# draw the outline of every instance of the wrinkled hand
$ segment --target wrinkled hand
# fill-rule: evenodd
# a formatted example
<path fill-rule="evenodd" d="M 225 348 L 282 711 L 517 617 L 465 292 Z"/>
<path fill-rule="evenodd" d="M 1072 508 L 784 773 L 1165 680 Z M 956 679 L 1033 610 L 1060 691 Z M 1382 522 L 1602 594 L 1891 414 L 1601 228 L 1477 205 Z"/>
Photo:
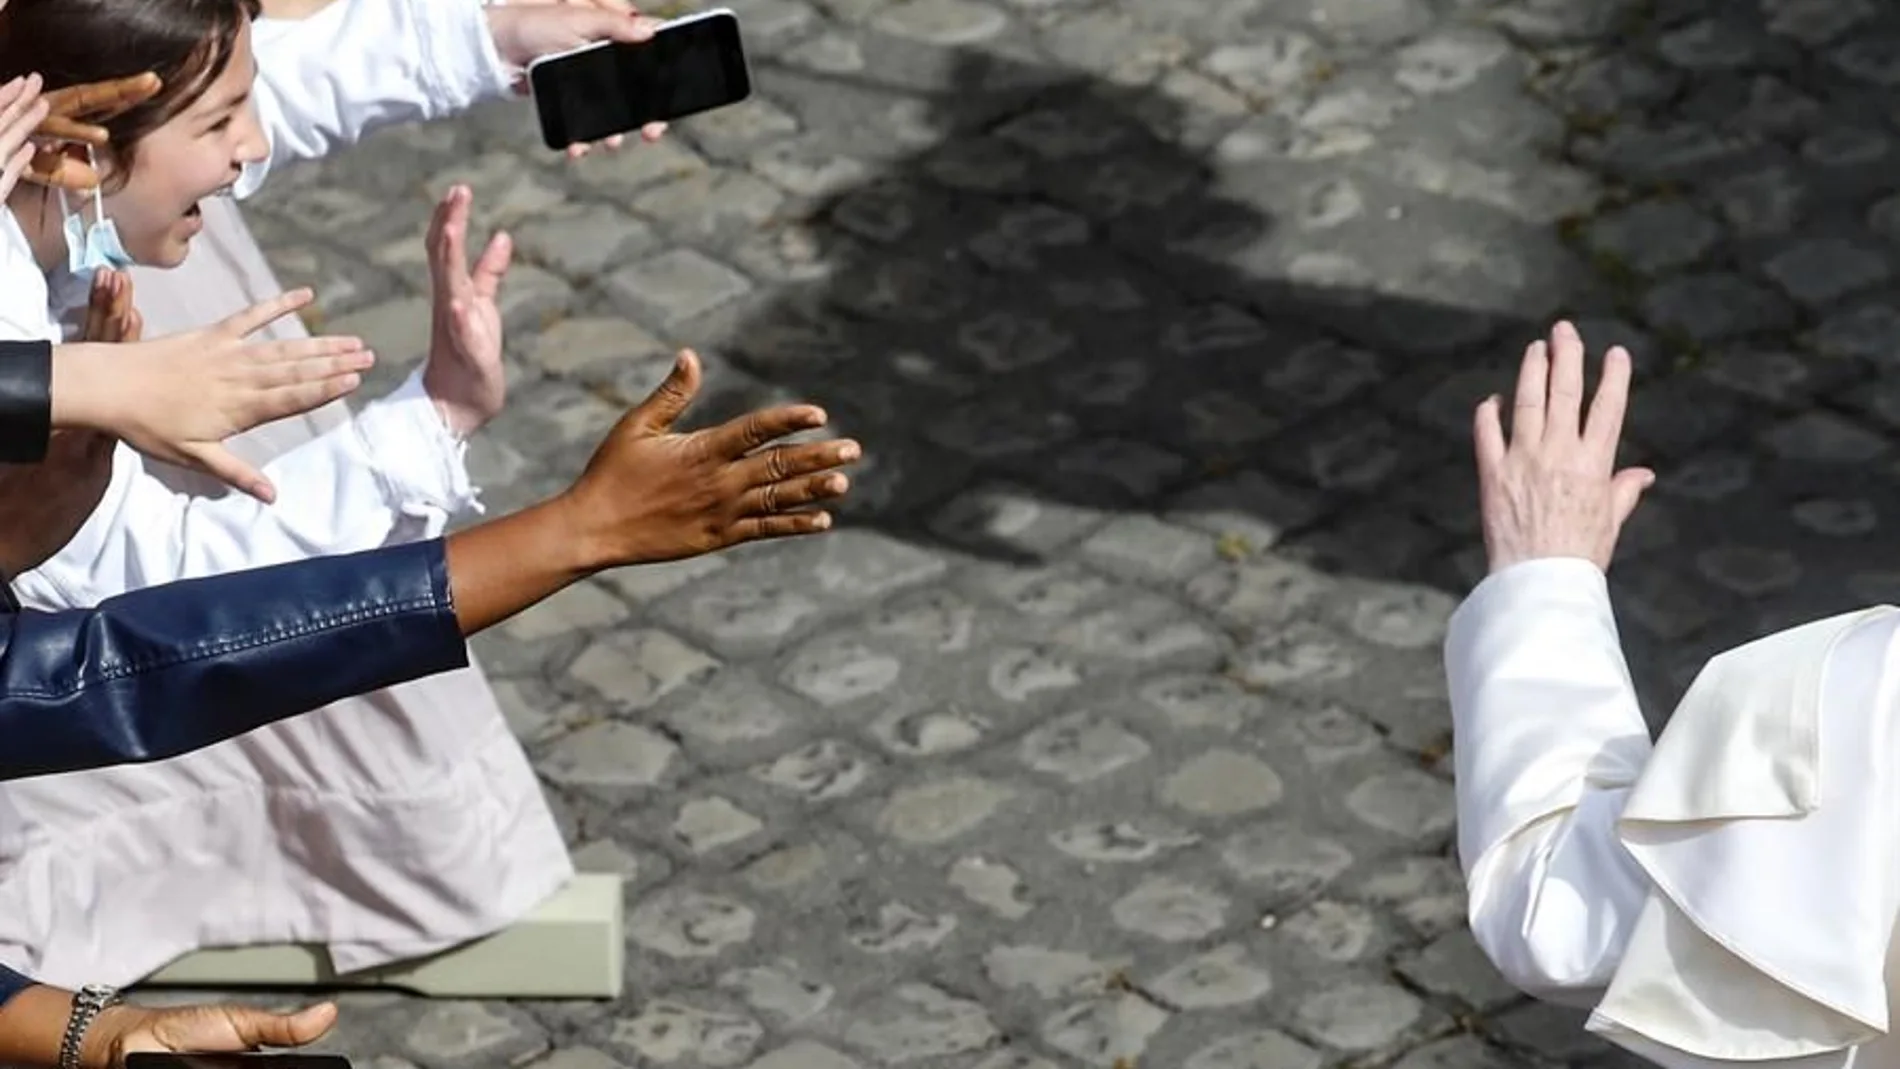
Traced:
<path fill-rule="evenodd" d="M 242 1006 L 221 1004 L 160 1008 L 119 1005 L 102 1011 L 90 1029 L 82 1049 L 81 1065 L 88 1069 L 123 1069 L 127 1055 L 137 1053 L 232 1053 L 256 1051 L 264 1047 L 298 1047 L 314 1042 L 333 1028 L 338 1014 L 335 1006 L 325 1002 L 288 1015 Z"/>
<path fill-rule="evenodd" d="M 475 432 L 501 411 L 506 399 L 506 380 L 503 359 L 504 329 L 497 298 L 512 259 L 513 241 L 505 232 L 494 233 L 470 272 L 466 248 L 472 193 L 466 186 L 452 187 L 437 207 L 426 241 L 432 282 L 432 328 L 430 348 L 423 375 L 423 385 L 452 431 L 460 438 Z"/>
<path fill-rule="evenodd" d="M 485 9 L 498 52 L 511 65 L 523 68 L 539 57 L 607 40 L 638 44 L 650 40 L 661 20 L 641 17 L 635 5 L 627 0 L 513 0 L 508 4 Z M 648 142 L 660 140 L 667 128 L 665 123 L 650 123 L 640 130 L 641 137 Z M 570 160 L 587 154 L 592 146 L 578 144 L 566 148 Z M 610 149 L 619 149 L 625 137 L 616 135 L 602 142 Z M 524 80 L 516 91 L 528 91 Z"/>
<path fill-rule="evenodd" d="M 130 343 L 142 340 L 143 320 L 135 305 L 132 278 L 124 272 L 112 269 L 102 269 L 95 273 L 89 296 L 88 309 L 81 337 L 83 341 L 113 344 Z"/>
<path fill-rule="evenodd" d="M 1535 342 L 1525 351 L 1517 387 L 1510 440 L 1506 441 L 1497 397 L 1488 398 L 1477 410 L 1474 429 L 1484 535 L 1492 573 L 1527 560 L 1560 557 L 1584 558 L 1607 570 L 1622 527 L 1656 477 L 1646 468 L 1615 469 L 1615 456 L 1626 411 L 1631 374 L 1630 354 L 1619 346 L 1609 349 L 1586 423 L 1582 418 L 1585 356 L 1583 342 L 1572 324 L 1560 321 L 1546 342 Z"/>
<path fill-rule="evenodd" d="M 98 185 L 99 177 L 82 152 L 71 149 L 96 148 L 108 144 L 108 132 L 102 124 L 152 98 L 163 86 L 157 74 L 148 73 L 97 83 L 71 86 L 45 93 L 42 98 L 47 109 L 33 136 L 40 142 L 26 175 L 28 181 L 75 191 L 89 191 Z M 65 145 L 52 145 L 47 142 L 61 142 Z"/>
<path fill-rule="evenodd" d="M 9 579 L 40 565 L 67 545 L 97 508 L 110 480 L 115 441 L 108 436 L 88 431 L 55 431 L 50 438 L 45 460 L 32 465 L 0 465 L 0 514 L 8 518 L 0 530 L 0 568 Z"/>
<path fill-rule="evenodd" d="M 247 341 L 248 336 L 309 304 L 314 295 L 305 288 L 259 303 L 213 326 L 118 348 L 114 388 L 124 401 L 111 420 L 111 429 L 140 452 L 160 460 L 201 470 L 265 502 L 275 501 L 275 489 L 260 471 L 231 454 L 222 443 L 231 436 L 262 424 L 310 410 L 353 392 L 375 358 L 358 337 L 324 337 L 286 341 Z"/>
<path fill-rule="evenodd" d="M 775 445 L 786 436 L 825 426 L 827 414 L 812 405 L 788 405 L 757 411 L 714 428 L 686 434 L 671 429 L 699 393 L 702 371 L 696 354 L 683 352 L 666 380 L 613 428 L 573 488 L 564 495 L 575 536 L 591 548 L 588 558 L 606 567 L 684 559 L 755 540 L 818 533 L 831 528 L 831 514 L 813 506 L 844 496 L 850 480 L 836 469 L 859 459 L 862 447 L 850 440 Z"/>

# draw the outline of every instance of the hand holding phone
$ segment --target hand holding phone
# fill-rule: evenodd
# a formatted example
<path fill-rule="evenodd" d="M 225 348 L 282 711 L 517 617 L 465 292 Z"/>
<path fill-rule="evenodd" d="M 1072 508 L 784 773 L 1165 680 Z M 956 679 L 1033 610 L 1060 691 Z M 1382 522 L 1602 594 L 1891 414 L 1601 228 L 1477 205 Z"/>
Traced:
<path fill-rule="evenodd" d="M 324 1002 L 286 1014 L 257 1007 L 226 1003 L 156 1006 L 122 1004 L 106 1008 L 95 1020 L 86 1042 L 97 1040 L 107 1050 L 124 1053 L 113 1061 L 125 1069 L 351 1069 L 347 1060 L 335 1055 L 292 1053 L 275 1054 L 247 1053 L 270 1048 L 286 1052 L 316 1042 L 332 1029 L 339 1013 L 334 1003 Z"/>
<path fill-rule="evenodd" d="M 634 131 L 651 123 L 670 121 L 743 101 L 751 93 L 751 79 L 735 13 L 726 9 L 716 9 L 664 23 L 646 43 L 603 42 L 539 58 L 528 66 L 528 77 L 546 145 L 557 150 Z"/>
<path fill-rule="evenodd" d="M 267 1053 L 257 1052 L 235 1053 L 203 1053 L 135 1052 L 125 1056 L 125 1069 L 352 1069 L 350 1062 L 342 1056 L 300 1053 Z"/>

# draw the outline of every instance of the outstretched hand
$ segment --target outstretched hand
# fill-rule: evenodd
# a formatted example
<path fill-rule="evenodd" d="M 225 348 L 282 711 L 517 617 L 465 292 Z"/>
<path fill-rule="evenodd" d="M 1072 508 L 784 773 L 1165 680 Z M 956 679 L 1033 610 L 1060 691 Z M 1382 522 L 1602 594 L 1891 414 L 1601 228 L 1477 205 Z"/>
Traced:
<path fill-rule="evenodd" d="M 275 501 L 275 489 L 260 470 L 241 460 L 223 444 L 229 437 L 265 423 L 310 410 L 352 392 L 375 359 L 359 337 L 325 337 L 279 341 L 251 341 L 250 336 L 273 322 L 310 304 L 314 295 L 306 288 L 263 301 L 210 327 L 125 346 L 76 346 L 85 351 L 73 364 L 94 381 L 72 383 L 89 394 L 102 397 L 99 416 L 90 425 L 116 435 L 149 457 L 201 470 L 265 502 Z M 55 359 L 56 376 L 65 360 Z"/>
<path fill-rule="evenodd" d="M 824 427 L 825 411 L 805 403 L 761 409 L 713 428 L 685 433 L 674 428 L 700 392 L 701 366 L 695 354 L 682 351 L 664 383 L 614 424 L 573 486 L 531 508 L 451 535 L 446 550 L 458 625 L 465 636 L 477 633 L 579 580 L 613 568 L 685 559 L 753 541 L 821 533 L 832 528 L 832 515 L 823 507 L 848 492 L 850 479 L 838 469 L 859 459 L 863 450 L 856 441 L 786 442 L 785 438 Z"/>
<path fill-rule="evenodd" d="M 1546 340 L 1529 345 L 1522 360 L 1508 441 L 1501 422 L 1501 400 L 1493 395 L 1477 408 L 1474 429 L 1484 535 L 1492 573 L 1528 560 L 1559 557 L 1583 558 L 1607 570 L 1622 527 L 1656 477 L 1646 468 L 1615 469 L 1615 459 L 1627 407 L 1631 374 L 1630 353 L 1614 346 L 1606 354 L 1601 380 L 1584 419 L 1585 355 L 1583 342 L 1572 323 L 1559 322 Z"/>
<path fill-rule="evenodd" d="M 682 559 L 757 540 L 818 533 L 830 529 L 833 517 L 820 506 L 847 493 L 850 480 L 837 469 L 860 458 L 861 445 L 851 440 L 780 444 L 782 438 L 824 427 L 828 416 L 813 405 L 787 405 L 756 411 L 713 428 L 683 434 L 672 429 L 700 392 L 701 368 L 697 355 L 683 351 L 665 382 L 615 425 L 567 496 L 576 535 L 591 544 L 590 559 L 605 567 Z"/>

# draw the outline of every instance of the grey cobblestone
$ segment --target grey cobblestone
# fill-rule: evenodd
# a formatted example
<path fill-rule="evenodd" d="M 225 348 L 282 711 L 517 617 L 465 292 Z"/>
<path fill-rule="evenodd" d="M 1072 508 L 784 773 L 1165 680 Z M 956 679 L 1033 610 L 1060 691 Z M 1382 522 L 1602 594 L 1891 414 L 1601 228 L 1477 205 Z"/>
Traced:
<path fill-rule="evenodd" d="M 447 1069 L 451 1067 L 484 1065 L 519 1060 L 546 1050 L 549 1042 L 541 1030 L 516 1011 L 464 1002 L 447 1002 L 430 1007 L 420 1014 L 403 1039 L 402 1050 L 424 1069 Z"/>
<path fill-rule="evenodd" d="M 1477 1010 L 1488 1011 L 1518 1000 L 1521 996 L 1498 974 L 1468 932 L 1458 931 L 1441 937 L 1399 963 L 1400 974 L 1420 988 L 1439 995 L 1448 995 Z"/>
<path fill-rule="evenodd" d="M 365 334 L 382 357 L 371 388 L 394 386 L 427 350 L 427 193 L 454 179 L 474 183 L 479 229 L 505 222 L 522 254 L 508 287 L 512 405 L 470 450 L 492 512 L 558 490 L 619 411 L 655 387 L 673 345 L 695 345 L 709 366 L 704 420 L 771 399 L 813 399 L 869 448 L 856 501 L 827 538 L 603 575 L 476 641 L 584 866 L 629 874 L 629 990 L 589 1018 L 469 1003 L 349 1002 L 339 1046 L 385 1069 L 643 1064 L 774 1069 L 1308 1068 L 1361 1057 L 1403 1069 L 1600 1063 L 1609 1052 L 1570 1014 L 1520 1000 L 1472 943 L 1452 840 L 1450 721 L 1438 656 L 1451 606 L 1484 567 L 1467 443 L 1472 403 L 1507 386 L 1523 345 L 1561 311 L 1637 357 L 1629 460 L 1655 466 L 1661 482 L 1629 526 L 1610 574 L 1646 706 L 1664 712 L 1700 656 L 1763 625 L 1894 598 L 1887 500 L 1868 483 L 1893 471 L 1900 310 L 1885 297 L 1900 229 L 1892 134 L 1867 119 L 1896 77 L 1890 13 L 1872 0 L 1777 0 L 1737 5 L 1445 0 L 737 0 L 760 92 L 746 105 L 681 121 L 664 141 L 567 163 L 541 150 L 525 102 L 376 136 L 361 152 L 281 173 L 247 212 L 285 282 L 317 285 L 313 325 Z"/>

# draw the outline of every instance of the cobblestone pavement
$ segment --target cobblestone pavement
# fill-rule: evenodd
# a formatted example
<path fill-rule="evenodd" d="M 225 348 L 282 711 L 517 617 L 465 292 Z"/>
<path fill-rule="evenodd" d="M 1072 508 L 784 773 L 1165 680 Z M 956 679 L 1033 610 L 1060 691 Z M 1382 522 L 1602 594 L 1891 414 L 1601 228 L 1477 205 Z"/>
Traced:
<path fill-rule="evenodd" d="M 1466 440 L 1469 406 L 1504 382 L 1523 341 L 1560 311 L 1580 316 L 1591 343 L 1631 342 L 1640 366 L 1629 453 L 1663 473 L 1624 544 L 1615 586 L 1638 677 L 1663 711 L 1707 652 L 1800 617 L 1897 596 L 1893 433 L 1900 424 L 1900 310 L 1889 297 L 1900 218 L 1892 105 L 1900 77 L 1900 8 L 1867 0 L 740 0 L 762 95 L 752 104 L 682 124 L 663 145 L 568 165 L 542 151 L 524 105 L 379 137 L 355 154 L 284 176 L 251 216 L 286 281 L 318 285 L 327 326 L 367 333 L 395 373 L 420 355 L 426 322 L 420 239 L 434 190 L 472 180 L 485 221 L 512 227 L 525 257 L 510 286 L 516 395 L 477 453 L 496 508 L 558 487 L 623 405 L 653 386 L 674 343 L 708 353 L 714 415 L 777 396 L 819 400 L 874 454 L 844 528 L 827 539 L 617 575 L 576 590 L 479 643 L 585 862 L 631 874 L 629 990 L 615 1006 L 428 1003 L 381 995 L 350 998 L 341 1047 L 440 1069 L 535 1061 L 551 1069 L 639 1066 L 1290 1069 L 1397 1061 L 1401 1069 L 1619 1061 L 1568 1013 L 1529 1004 L 1500 984 L 1463 932 L 1438 640 L 1479 559 Z"/>

